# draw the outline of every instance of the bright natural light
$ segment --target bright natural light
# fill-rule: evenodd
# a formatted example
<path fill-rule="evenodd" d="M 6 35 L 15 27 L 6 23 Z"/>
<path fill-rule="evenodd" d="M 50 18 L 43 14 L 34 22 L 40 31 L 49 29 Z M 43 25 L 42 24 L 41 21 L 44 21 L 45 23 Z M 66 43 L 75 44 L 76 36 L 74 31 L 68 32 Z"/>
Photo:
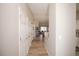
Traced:
<path fill-rule="evenodd" d="M 39 30 L 43 31 L 47 31 L 47 27 L 41 27 L 41 29 Z"/>

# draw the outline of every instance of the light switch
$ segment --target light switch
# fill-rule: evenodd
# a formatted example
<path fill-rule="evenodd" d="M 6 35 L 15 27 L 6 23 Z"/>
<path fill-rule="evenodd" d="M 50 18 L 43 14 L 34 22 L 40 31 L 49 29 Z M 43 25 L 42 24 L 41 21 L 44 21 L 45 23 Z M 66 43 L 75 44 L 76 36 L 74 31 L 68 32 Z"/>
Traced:
<path fill-rule="evenodd" d="M 62 38 L 61 34 L 60 36 L 59 34 L 59 40 L 63 39 Z"/>

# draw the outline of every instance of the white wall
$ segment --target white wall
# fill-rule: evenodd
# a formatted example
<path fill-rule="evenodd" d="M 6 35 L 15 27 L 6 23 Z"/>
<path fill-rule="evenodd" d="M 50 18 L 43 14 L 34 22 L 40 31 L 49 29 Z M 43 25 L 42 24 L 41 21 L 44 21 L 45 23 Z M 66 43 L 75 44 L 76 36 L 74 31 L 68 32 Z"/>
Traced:
<path fill-rule="evenodd" d="M 28 54 L 29 47 L 31 46 L 31 42 L 33 38 L 34 33 L 33 30 L 33 23 L 32 25 L 33 21 L 33 18 L 29 8 L 28 8 L 26 4 L 0 4 L 0 55 L 4 55 L 2 56 L 6 55 L 10 55 L 8 56 L 13 55 L 11 56 L 19 55 L 23 55 L 23 56 Z"/>
<path fill-rule="evenodd" d="M 13 55 L 19 55 L 19 42 L 18 44 L 19 38 L 18 32 L 19 28 L 19 22 L 18 24 L 19 20 L 18 17 L 19 19 L 18 15 L 18 11 L 17 4 L 0 4 L 0 55 L 7 56 L 5 55 L 10 55 L 8 56 Z"/>
<path fill-rule="evenodd" d="M 66 4 L 62 3 L 64 4 L 50 4 L 49 7 L 49 37 L 48 42 L 49 46 L 48 44 L 49 48 L 48 46 L 49 51 L 48 49 L 49 56 L 50 55 L 65 56 L 67 56 L 75 55 L 76 40 L 76 36 L 75 38 L 76 34 L 75 35 L 76 27 L 76 5 L 74 4 Z"/>
<path fill-rule="evenodd" d="M 79 29 L 79 13 L 77 13 L 76 16 L 76 29 Z"/>
<path fill-rule="evenodd" d="M 77 19 L 76 22 L 76 29 L 79 29 L 79 19 Z"/>
<path fill-rule="evenodd" d="M 76 39 L 75 35 L 76 36 L 75 32 L 76 28 L 76 5 L 74 4 L 56 4 L 56 55 L 64 56 L 62 55 L 67 56 L 75 55 Z"/>
<path fill-rule="evenodd" d="M 48 53 L 48 42 L 49 36 L 49 32 L 45 32 L 45 36 L 44 40 L 45 38 L 44 42 L 44 46 L 46 49 Z"/>
<path fill-rule="evenodd" d="M 49 7 L 49 33 L 48 46 L 48 55 L 53 55 L 54 57 L 55 53 L 55 41 L 56 37 L 55 33 L 56 34 L 55 32 L 56 28 L 55 30 L 56 25 L 55 20 L 56 22 L 56 17 L 55 16 L 56 12 L 55 9 L 56 11 L 55 7 L 56 9 L 55 4 L 50 4 Z"/>
<path fill-rule="evenodd" d="M 76 29 L 79 30 L 79 13 L 77 13 L 76 18 L 77 16 L 76 25 Z M 79 48 L 79 38 L 77 37 L 76 36 L 77 40 L 77 45 Z"/>

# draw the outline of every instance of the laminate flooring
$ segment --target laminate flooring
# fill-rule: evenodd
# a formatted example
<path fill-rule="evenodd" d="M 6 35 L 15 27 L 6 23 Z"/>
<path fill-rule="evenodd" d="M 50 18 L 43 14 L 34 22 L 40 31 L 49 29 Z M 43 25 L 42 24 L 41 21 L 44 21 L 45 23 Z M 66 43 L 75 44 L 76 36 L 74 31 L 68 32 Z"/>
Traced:
<path fill-rule="evenodd" d="M 28 56 L 48 56 L 48 54 L 44 46 L 44 42 L 42 40 L 38 39 L 34 39 L 32 42 L 31 46 L 28 53 Z"/>

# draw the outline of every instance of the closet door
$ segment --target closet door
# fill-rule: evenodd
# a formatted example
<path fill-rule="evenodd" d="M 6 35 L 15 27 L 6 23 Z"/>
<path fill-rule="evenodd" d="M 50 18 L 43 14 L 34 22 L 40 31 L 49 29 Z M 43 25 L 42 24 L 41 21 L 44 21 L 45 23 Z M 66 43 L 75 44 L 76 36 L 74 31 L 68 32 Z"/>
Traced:
<path fill-rule="evenodd" d="M 28 23 L 29 21 L 27 20 L 29 20 L 27 15 L 24 17 L 26 18 L 25 21 L 25 48 L 26 56 L 28 54 L 29 46 L 29 32 L 28 34 L 29 28 Z"/>
<path fill-rule="evenodd" d="M 27 46 L 25 46 L 26 40 L 26 35 L 27 31 L 26 33 L 27 29 L 26 26 L 27 28 L 26 24 L 26 20 L 25 16 L 21 10 L 20 11 L 20 55 L 24 56 L 25 55 L 26 55 L 25 49 L 26 51 L 25 47 Z"/>

